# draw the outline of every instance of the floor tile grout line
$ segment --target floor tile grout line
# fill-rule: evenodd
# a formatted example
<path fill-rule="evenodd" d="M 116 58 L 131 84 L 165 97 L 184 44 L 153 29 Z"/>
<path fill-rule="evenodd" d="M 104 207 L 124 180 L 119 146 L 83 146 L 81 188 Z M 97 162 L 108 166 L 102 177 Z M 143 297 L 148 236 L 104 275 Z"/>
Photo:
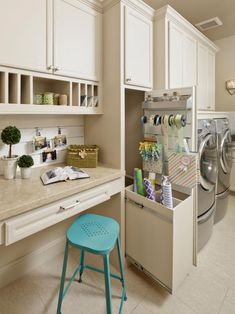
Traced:
<path fill-rule="evenodd" d="M 179 301 L 191 310 L 196 314 L 198 313 L 190 306 L 186 303 L 179 297 L 176 295 L 174 295 L 178 301 Z"/>
<path fill-rule="evenodd" d="M 221 305 L 220 303 L 218 314 L 220 314 L 220 313 L 222 309 L 222 307 L 225 301 L 228 294 L 229 288 L 227 285 L 227 289 L 223 299 L 221 302 Z"/>

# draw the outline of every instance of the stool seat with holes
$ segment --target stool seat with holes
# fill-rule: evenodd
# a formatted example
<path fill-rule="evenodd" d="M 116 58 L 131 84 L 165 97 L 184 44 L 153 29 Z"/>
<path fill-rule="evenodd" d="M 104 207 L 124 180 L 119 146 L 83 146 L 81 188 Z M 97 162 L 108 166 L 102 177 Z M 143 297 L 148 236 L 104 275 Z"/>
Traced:
<path fill-rule="evenodd" d="M 64 260 L 62 272 L 59 296 L 57 311 L 57 314 L 61 314 L 61 308 L 63 299 L 75 278 L 79 272 L 79 282 L 82 282 L 82 276 L 84 269 L 88 269 L 105 274 L 105 280 L 106 302 L 107 314 L 112 314 L 111 291 L 110 277 L 117 279 L 119 279 L 122 285 L 122 291 L 121 302 L 119 310 L 119 314 L 122 314 L 123 301 L 127 300 L 126 293 L 126 287 L 123 269 L 122 255 L 121 252 L 119 236 L 119 224 L 114 220 L 108 217 L 91 214 L 85 214 L 76 219 L 70 227 L 67 232 Z M 67 264 L 69 246 L 75 247 L 80 250 L 80 265 L 76 269 L 65 289 L 64 286 Z M 84 263 L 84 259 L 86 251 L 103 257 L 104 266 L 104 270 L 93 267 Z M 114 248 L 116 244 L 117 246 L 119 262 L 120 276 L 115 274 L 110 274 L 109 255 Z"/>

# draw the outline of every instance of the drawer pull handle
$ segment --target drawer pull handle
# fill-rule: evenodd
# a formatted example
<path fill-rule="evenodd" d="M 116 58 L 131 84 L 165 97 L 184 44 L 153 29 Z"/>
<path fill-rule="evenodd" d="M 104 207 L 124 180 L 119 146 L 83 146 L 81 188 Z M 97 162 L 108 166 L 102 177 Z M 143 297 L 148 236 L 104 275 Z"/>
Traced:
<path fill-rule="evenodd" d="M 78 205 L 79 203 L 80 205 L 80 201 L 77 200 L 76 203 L 73 204 L 66 207 L 60 206 L 60 211 L 66 211 Z"/>

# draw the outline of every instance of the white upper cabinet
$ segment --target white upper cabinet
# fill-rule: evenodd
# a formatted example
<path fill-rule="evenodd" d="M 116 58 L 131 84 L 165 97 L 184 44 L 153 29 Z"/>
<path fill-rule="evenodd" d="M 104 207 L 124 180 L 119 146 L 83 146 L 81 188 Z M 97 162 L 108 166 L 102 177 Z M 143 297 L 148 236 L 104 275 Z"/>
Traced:
<path fill-rule="evenodd" d="M 175 88 L 180 87 L 182 86 L 183 76 L 183 34 L 181 30 L 174 26 L 174 24 L 170 23 L 169 28 L 169 88 Z"/>
<path fill-rule="evenodd" d="M 87 6 L 76 0 L 54 0 L 54 65 L 56 74 L 64 75 L 86 79 L 95 80 L 99 80 L 100 76 L 101 53 L 102 35 L 101 14 Z"/>
<path fill-rule="evenodd" d="M 0 40 L 1 44 L 0 61 L 0 65 L 12 66 L 17 68 L 28 69 L 44 72 L 48 72 L 73 77 L 97 81 L 100 79 L 102 32 L 101 15 L 99 12 L 78 0 L 0 0 L 0 7 L 1 16 L 0 23 Z"/>
<path fill-rule="evenodd" d="M 169 88 L 175 88 L 188 87 L 196 85 L 196 71 L 197 61 L 196 57 L 197 47 L 197 43 L 195 39 L 185 33 L 171 22 L 169 22 Z"/>
<path fill-rule="evenodd" d="M 207 38 L 175 10 L 168 5 L 156 11 L 154 25 L 154 89 L 186 88 L 184 87 L 196 86 L 197 94 L 197 108 L 200 110 L 213 110 L 215 103 L 215 55 L 218 50 L 214 43 Z"/>
<path fill-rule="evenodd" d="M 187 34 L 184 34 L 183 45 L 183 77 L 182 86 L 185 87 L 195 86 L 197 81 L 197 41 L 192 37 Z"/>
<path fill-rule="evenodd" d="M 152 60 L 153 56 L 152 49 L 153 49 L 152 20 L 131 8 L 125 6 L 125 54 L 124 84 L 134 85 L 135 86 L 151 88 L 152 86 L 152 68 L 153 64 Z"/>
<path fill-rule="evenodd" d="M 215 110 L 215 53 L 208 51 L 208 104 L 209 110 Z"/>
<path fill-rule="evenodd" d="M 206 46 L 199 43 L 198 46 L 198 66 L 197 99 L 197 109 L 202 110 L 215 110 L 215 53 L 211 52 Z"/>
<path fill-rule="evenodd" d="M 0 52 L 0 64 L 2 65 L 35 70 L 46 72 L 48 71 L 47 67 L 52 64 L 51 43 L 52 32 L 51 21 L 48 17 L 52 12 L 52 0 L 4 0 L 0 0 L 0 41 L 1 45 Z"/>
<path fill-rule="evenodd" d="M 202 110 L 200 109 L 205 109 L 209 105 L 207 104 L 208 96 L 207 98 L 208 92 L 208 51 L 207 47 L 199 43 L 198 48 L 198 73 L 197 82 L 198 80 L 197 89 L 197 109 Z"/>

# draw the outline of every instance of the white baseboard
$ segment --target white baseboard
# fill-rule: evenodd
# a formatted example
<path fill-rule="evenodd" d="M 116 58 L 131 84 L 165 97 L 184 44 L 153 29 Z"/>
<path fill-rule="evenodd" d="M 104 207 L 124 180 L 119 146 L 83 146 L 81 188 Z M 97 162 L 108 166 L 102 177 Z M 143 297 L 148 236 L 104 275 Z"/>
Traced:
<path fill-rule="evenodd" d="M 0 288 L 8 284 L 21 277 L 30 271 L 39 266 L 54 258 L 58 255 L 63 252 L 65 243 L 65 237 L 62 237 L 53 241 L 37 250 L 31 253 L 19 258 L 0 268 Z"/>

